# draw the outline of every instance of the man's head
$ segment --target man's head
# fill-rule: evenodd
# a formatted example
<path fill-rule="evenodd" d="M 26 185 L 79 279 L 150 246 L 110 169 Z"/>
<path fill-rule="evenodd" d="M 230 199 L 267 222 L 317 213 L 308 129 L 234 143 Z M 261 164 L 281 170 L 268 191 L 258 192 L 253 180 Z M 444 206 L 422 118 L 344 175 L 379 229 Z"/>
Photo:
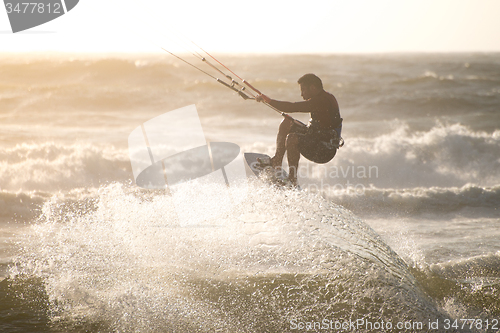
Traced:
<path fill-rule="evenodd" d="M 323 90 L 323 86 L 322 82 L 320 78 L 313 74 L 306 74 L 299 78 L 298 82 L 300 86 L 301 92 L 301 96 L 302 96 L 304 100 L 310 99 L 312 97 L 316 95 Z"/>

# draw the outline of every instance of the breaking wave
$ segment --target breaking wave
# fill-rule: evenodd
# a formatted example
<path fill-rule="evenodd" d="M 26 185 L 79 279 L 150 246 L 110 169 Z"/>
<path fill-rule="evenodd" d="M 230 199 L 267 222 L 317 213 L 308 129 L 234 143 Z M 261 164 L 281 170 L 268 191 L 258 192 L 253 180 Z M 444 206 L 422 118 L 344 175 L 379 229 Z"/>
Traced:
<path fill-rule="evenodd" d="M 392 216 L 403 216 L 419 215 L 427 213 L 441 214 L 452 213 L 457 213 L 466 210 L 481 208 L 481 213 L 476 212 L 476 216 L 483 214 L 486 216 L 499 214 L 498 207 L 500 200 L 500 185 L 492 187 L 480 187 L 472 184 L 468 184 L 462 187 L 453 187 L 449 188 L 435 187 L 426 188 L 422 187 L 403 189 L 380 189 L 372 187 L 370 188 L 355 188 L 348 190 L 330 192 L 327 196 L 333 201 L 359 214 L 376 216 L 380 214 Z"/>
<path fill-rule="evenodd" d="M 97 188 L 104 182 L 125 181 L 131 177 L 130 163 L 123 151 L 108 149 L 89 144 L 79 144 L 67 145 L 47 142 L 40 144 L 20 144 L 12 148 L 0 149 L 0 182 L 2 190 L 27 192 L 34 191 L 41 191 L 50 193 L 77 188 Z"/>
<path fill-rule="evenodd" d="M 439 123 L 428 131 L 411 131 L 406 123 L 400 123 L 392 132 L 373 138 L 346 138 L 347 147 L 340 150 L 335 161 L 337 165 L 352 166 L 378 166 L 379 174 L 378 179 L 369 179 L 378 187 L 384 187 L 405 188 L 417 186 L 462 186 L 468 183 L 476 184 L 481 186 L 489 184 L 500 184 L 500 130 L 492 133 L 476 132 L 461 124 L 446 125 Z"/>
<path fill-rule="evenodd" d="M 193 227 L 180 227 L 168 195 L 112 185 L 100 189 L 98 197 L 65 210 L 65 202 L 54 199 L 45 204 L 39 223 L 33 226 L 11 268 L 8 283 L 22 290 L 22 284 L 33 284 L 42 289 L 48 304 L 47 319 L 54 327 L 76 328 L 84 317 L 87 328 L 94 326 L 113 331 L 196 331 L 250 332 L 287 331 L 293 321 L 345 320 L 349 318 L 370 321 L 426 321 L 430 318 L 446 318 L 445 314 L 426 296 L 404 262 L 366 225 L 345 209 L 319 197 L 313 198 L 300 192 L 279 190 L 251 183 L 250 197 L 227 214 Z M 370 331 L 361 327 L 360 332 Z"/>

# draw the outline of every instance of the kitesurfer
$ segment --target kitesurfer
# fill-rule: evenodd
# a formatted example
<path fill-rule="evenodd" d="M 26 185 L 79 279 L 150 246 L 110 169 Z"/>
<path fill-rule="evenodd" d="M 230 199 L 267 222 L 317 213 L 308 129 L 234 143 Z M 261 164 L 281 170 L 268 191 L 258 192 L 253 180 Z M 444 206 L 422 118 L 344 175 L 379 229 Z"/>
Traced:
<path fill-rule="evenodd" d="M 282 112 L 289 113 L 299 112 L 310 113 L 311 117 L 308 124 L 306 125 L 286 115 L 280 125 L 277 136 L 275 155 L 268 161 L 260 161 L 260 163 L 269 165 L 277 169 L 281 168 L 284 155 L 286 151 L 289 168 L 289 180 L 292 186 L 297 186 L 297 174 L 300 155 L 316 163 L 326 163 L 334 157 L 339 146 L 342 124 L 338 103 L 333 94 L 324 91 L 321 79 L 313 74 L 305 74 L 298 81 L 304 101 L 296 102 L 277 101 L 263 94 L 256 96 L 256 101 L 263 101 Z"/>

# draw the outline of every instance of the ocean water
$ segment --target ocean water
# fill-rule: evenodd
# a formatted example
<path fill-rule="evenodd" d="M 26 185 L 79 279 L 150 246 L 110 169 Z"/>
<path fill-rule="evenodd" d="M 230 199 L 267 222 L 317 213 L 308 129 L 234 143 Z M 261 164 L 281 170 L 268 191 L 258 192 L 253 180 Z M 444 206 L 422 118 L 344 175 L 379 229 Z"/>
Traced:
<path fill-rule="evenodd" d="M 159 53 L 154 55 L 2 54 L 0 59 L 0 332 L 372 332 L 497 332 L 500 328 L 500 54 L 289 55 L 220 55 L 217 59 L 272 98 L 294 101 L 301 100 L 297 79 L 305 73 L 316 73 L 340 103 L 345 143 L 331 162 L 319 166 L 302 159 L 298 178 L 303 191 L 278 190 L 250 177 L 243 200 L 224 213 L 194 226 L 181 225 L 169 191 L 141 189 L 135 185 L 128 153 L 128 135 L 148 119 L 195 103 L 208 142 L 233 142 L 244 152 L 273 153 L 280 115 L 261 104 L 241 99 L 237 94 L 171 56 Z M 186 54 L 189 60 L 223 80 L 221 74 Z M 186 188 L 194 196 L 200 187 Z M 298 120 L 307 121 L 307 115 L 297 115 Z M 187 209 L 196 202 L 184 201 Z M 235 183 L 234 191 L 244 191 Z"/>

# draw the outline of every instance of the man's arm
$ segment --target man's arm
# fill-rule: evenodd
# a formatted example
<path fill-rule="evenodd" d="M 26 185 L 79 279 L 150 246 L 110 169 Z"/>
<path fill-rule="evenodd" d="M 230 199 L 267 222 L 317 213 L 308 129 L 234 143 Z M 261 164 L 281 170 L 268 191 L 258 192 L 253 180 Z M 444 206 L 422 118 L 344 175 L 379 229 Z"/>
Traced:
<path fill-rule="evenodd" d="M 317 109 L 314 103 L 310 100 L 298 102 L 294 102 L 280 101 L 272 99 L 265 95 L 260 95 L 255 98 L 257 102 L 263 101 L 277 109 L 283 112 L 292 113 L 296 112 L 300 112 L 309 113 L 314 111 Z"/>
<path fill-rule="evenodd" d="M 271 99 L 268 103 L 269 104 L 282 112 L 291 113 L 299 112 L 308 113 L 318 110 L 317 109 L 314 104 L 311 100 L 296 102 L 279 101 Z"/>

